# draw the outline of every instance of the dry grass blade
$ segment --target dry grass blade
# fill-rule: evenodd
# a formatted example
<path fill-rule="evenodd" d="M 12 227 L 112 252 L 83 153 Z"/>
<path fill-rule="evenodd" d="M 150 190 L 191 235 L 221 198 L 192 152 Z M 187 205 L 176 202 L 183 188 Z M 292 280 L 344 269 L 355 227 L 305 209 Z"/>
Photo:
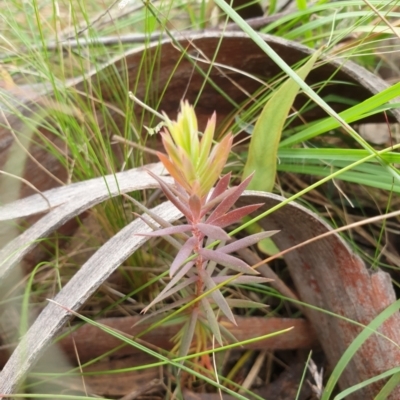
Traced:
<path fill-rule="evenodd" d="M 135 190 L 141 190 L 153 187 L 158 187 L 143 168 L 137 168 L 126 171 L 93 179 L 88 181 L 80 182 L 65 186 L 48 190 L 48 191 L 30 196 L 0 207 L 0 221 L 10 220 L 28 216 L 43 212 L 49 211 L 49 204 L 51 208 L 57 207 L 68 202 L 78 201 L 77 198 L 81 198 L 82 202 L 90 201 L 92 197 L 104 192 L 111 196 Z M 146 169 L 150 170 L 156 174 L 160 175 L 164 169 L 160 162 L 156 164 L 147 165 Z M 150 182 L 153 185 L 149 186 Z"/>
<path fill-rule="evenodd" d="M 74 311 L 78 310 L 95 290 L 99 287 L 116 268 L 145 242 L 147 238 L 135 234 L 149 232 L 150 228 L 141 219 L 137 219 L 123 229 L 100 248 L 80 269 L 55 298 L 53 302 L 49 303 L 39 316 L 12 355 L 0 375 L 0 393 L 5 394 L 13 393 L 21 379 L 35 363 L 40 355 L 51 342 L 53 338 L 71 316 L 67 309 Z M 170 203 L 164 203 L 154 209 L 161 217 L 171 222 L 181 217 L 181 213 Z M 29 349 L 29 355 L 26 354 L 26 349 Z M 64 307 L 59 307 L 57 303 Z"/>
<path fill-rule="evenodd" d="M 35 224 L 5 246 L 0 252 L 0 259 L 4 261 L 0 266 L 0 281 L 6 277 L 12 269 L 37 243 L 41 239 L 74 217 L 93 206 L 107 199 L 129 191 L 158 187 L 157 183 L 149 177 L 146 171 L 140 168 L 121 173 L 91 180 L 56 189 L 52 189 L 43 193 L 49 201 L 53 207 L 59 206 L 52 210 Z M 7 217 L 11 215 L 15 218 L 33 214 L 47 210 L 47 204 L 40 195 L 33 195 L 0 208 L 0 216 Z M 162 169 L 160 164 L 154 164 L 153 167 L 156 172 L 160 173 Z"/>

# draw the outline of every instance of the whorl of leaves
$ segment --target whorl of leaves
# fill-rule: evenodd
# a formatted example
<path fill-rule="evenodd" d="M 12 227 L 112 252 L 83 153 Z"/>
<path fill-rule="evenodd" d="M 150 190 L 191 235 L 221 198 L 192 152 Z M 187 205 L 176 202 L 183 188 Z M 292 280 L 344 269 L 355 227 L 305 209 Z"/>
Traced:
<path fill-rule="evenodd" d="M 242 260 L 231 254 L 256 243 L 261 240 L 273 235 L 277 231 L 271 231 L 254 234 L 227 244 L 232 239 L 222 228 L 238 222 L 244 217 L 258 209 L 264 204 L 255 204 L 233 209 L 232 208 L 251 180 L 251 175 L 236 187 L 228 188 L 231 177 L 230 173 L 221 178 L 214 189 L 201 198 L 194 194 L 190 195 L 176 181 L 174 185 L 166 184 L 161 178 L 149 171 L 150 175 L 158 181 L 166 197 L 182 212 L 186 219 L 186 224 L 175 226 L 168 226 L 159 221 L 164 228 L 145 235 L 156 237 L 163 237 L 175 234 L 184 234 L 185 242 L 181 244 L 177 254 L 170 267 L 170 282 L 142 312 L 145 312 L 157 303 L 184 289 L 192 295 L 187 297 L 187 301 L 193 300 L 209 290 L 211 294 L 197 302 L 190 319 L 190 328 L 183 337 L 181 347 L 181 354 L 187 354 L 194 332 L 193 327 L 195 323 L 192 319 L 204 318 L 218 342 L 222 345 L 221 333 L 212 305 L 216 304 L 220 310 L 231 322 L 236 323 L 229 302 L 215 286 L 232 278 L 228 273 L 240 273 L 232 283 L 257 283 L 270 281 L 265 278 L 256 276 L 258 272 Z M 217 241 L 217 246 L 210 246 Z M 220 270 L 215 267 L 220 266 Z"/>

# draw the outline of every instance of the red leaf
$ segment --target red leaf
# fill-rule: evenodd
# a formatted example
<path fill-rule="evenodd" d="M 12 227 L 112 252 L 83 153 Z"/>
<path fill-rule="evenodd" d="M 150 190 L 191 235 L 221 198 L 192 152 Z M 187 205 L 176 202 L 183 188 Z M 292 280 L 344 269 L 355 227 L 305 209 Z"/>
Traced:
<path fill-rule="evenodd" d="M 213 225 L 219 226 L 222 228 L 236 222 L 241 220 L 244 217 L 250 214 L 256 210 L 260 207 L 264 205 L 264 203 L 259 203 L 261 204 L 257 204 L 245 206 L 234 210 L 218 218 L 213 221 L 212 222 Z M 206 223 L 210 223 L 209 219 Z"/>
<path fill-rule="evenodd" d="M 279 232 L 280 231 L 266 231 L 247 236 L 220 248 L 218 250 L 224 253 L 231 253 L 241 249 L 246 248 L 254 244 Z"/>
<path fill-rule="evenodd" d="M 206 259 L 214 261 L 221 265 L 236 271 L 247 274 L 254 275 L 260 274 L 239 258 L 223 253 L 219 252 L 218 250 L 200 249 L 199 254 Z"/>
<path fill-rule="evenodd" d="M 189 278 L 178 285 L 175 286 L 167 291 L 167 287 L 147 306 L 140 312 L 145 314 L 148 310 L 150 308 L 155 304 L 170 296 L 180 290 L 189 285 L 195 283 L 198 278 L 199 277 L 195 276 L 191 278 Z"/>
<path fill-rule="evenodd" d="M 190 262 L 186 263 L 177 273 L 166 286 L 156 297 L 146 308 L 142 310 L 142 313 L 144 313 L 153 305 L 162 300 L 170 294 L 167 294 L 179 281 L 193 266 L 195 262 Z M 194 282 L 195 281 L 199 278 L 196 275 Z"/>
<path fill-rule="evenodd" d="M 214 312 L 207 298 L 202 298 L 201 300 L 201 304 L 204 311 L 205 312 L 208 323 L 208 325 L 213 334 L 220 345 L 221 346 L 223 346 L 222 339 L 220 331 L 220 326 L 218 322 Z"/>
<path fill-rule="evenodd" d="M 236 325 L 237 325 L 233 314 L 229 306 L 224 297 L 219 289 L 211 291 L 211 295 L 212 297 L 221 310 L 230 321 Z M 200 271 L 200 275 L 204 282 L 208 290 L 213 290 L 216 286 L 216 285 L 209 275 L 204 271 Z"/>
<path fill-rule="evenodd" d="M 203 216 L 209 211 L 220 203 L 227 197 L 233 193 L 236 189 L 236 187 L 235 187 L 227 189 L 224 193 L 223 193 L 216 197 L 212 200 L 207 202 L 202 208 L 202 211 L 201 216 Z"/>
<path fill-rule="evenodd" d="M 171 277 L 175 274 L 178 269 L 187 259 L 192 253 L 193 250 L 197 242 L 197 238 L 193 237 L 191 237 L 191 238 L 187 240 L 179 251 L 170 267 L 170 277 Z"/>
<path fill-rule="evenodd" d="M 249 175 L 242 183 L 235 188 L 234 192 L 224 199 L 217 207 L 209 217 L 207 222 L 212 223 L 216 219 L 226 213 L 234 204 L 249 184 L 253 174 Z"/>
<path fill-rule="evenodd" d="M 164 239 L 165 240 L 177 249 L 179 250 L 182 246 L 182 244 L 177 240 L 171 236 L 165 236 Z M 154 224 L 145 217 L 141 215 L 134 213 L 132 214 L 136 215 L 139 218 L 151 228 L 155 231 L 160 228 Z M 181 233 L 181 235 L 185 240 L 189 239 L 189 236 L 184 233 Z M 141 235 L 139 234 L 135 234 L 139 236 Z"/>
<path fill-rule="evenodd" d="M 231 174 L 230 172 L 224 176 L 219 180 L 210 197 L 208 201 L 209 202 L 216 198 L 218 196 L 222 194 L 227 190 L 231 178 Z"/>
<path fill-rule="evenodd" d="M 205 235 L 215 240 L 224 240 L 226 241 L 231 239 L 231 237 L 221 228 L 217 226 L 204 223 L 198 223 L 194 226 L 197 228 Z"/>
<path fill-rule="evenodd" d="M 199 220 L 201 211 L 201 206 L 202 206 L 200 198 L 195 194 L 194 194 L 190 196 L 189 201 L 189 207 L 191 211 L 193 216 L 192 220 L 195 221 Z"/>
<path fill-rule="evenodd" d="M 176 207 L 179 210 L 189 219 L 191 218 L 191 213 L 189 209 L 175 196 L 167 184 L 159 177 L 150 171 L 148 170 L 149 175 L 153 177 L 160 185 L 161 188 L 166 196 Z"/>
<path fill-rule="evenodd" d="M 160 294 L 160 295 L 164 293 L 178 283 L 180 279 L 182 279 L 184 275 L 186 275 L 194 265 L 194 261 L 189 261 L 191 262 L 186 263 L 175 275 L 163 290 Z"/>

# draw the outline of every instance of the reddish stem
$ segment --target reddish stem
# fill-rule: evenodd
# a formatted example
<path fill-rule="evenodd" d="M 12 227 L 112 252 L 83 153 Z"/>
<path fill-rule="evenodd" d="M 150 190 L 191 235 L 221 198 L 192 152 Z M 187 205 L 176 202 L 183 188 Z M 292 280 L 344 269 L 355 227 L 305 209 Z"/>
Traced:
<path fill-rule="evenodd" d="M 193 227 L 192 231 L 193 235 L 197 240 L 197 242 L 194 248 L 194 252 L 198 254 L 195 265 L 198 273 L 198 279 L 196 283 L 196 295 L 197 297 L 201 295 L 203 290 L 203 280 L 201 277 L 201 273 L 203 262 L 203 258 L 199 254 L 199 252 L 202 247 L 204 236 L 197 228 Z"/>

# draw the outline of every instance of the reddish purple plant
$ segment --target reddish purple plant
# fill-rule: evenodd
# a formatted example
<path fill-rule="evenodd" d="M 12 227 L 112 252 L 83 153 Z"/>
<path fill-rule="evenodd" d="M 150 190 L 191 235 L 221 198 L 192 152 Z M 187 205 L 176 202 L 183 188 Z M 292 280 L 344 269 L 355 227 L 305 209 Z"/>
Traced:
<path fill-rule="evenodd" d="M 175 185 L 169 185 L 159 177 L 149 172 L 153 178 L 157 180 L 166 197 L 180 210 L 186 219 L 186 224 L 175 226 L 169 226 L 151 233 L 147 236 L 165 236 L 182 233 L 185 239 L 170 267 L 170 281 L 158 295 L 143 311 L 144 313 L 155 304 L 184 289 L 192 294 L 192 299 L 198 298 L 206 291 L 211 291 L 209 296 L 200 298 L 191 311 L 191 317 L 184 336 L 180 353 L 184 355 L 188 352 L 198 318 L 206 319 L 218 342 L 222 345 L 222 339 L 212 304 L 216 304 L 229 320 L 236 323 L 228 301 L 216 286 L 221 283 L 232 279 L 232 272 L 241 274 L 232 283 L 243 283 L 266 282 L 270 279 L 255 276 L 259 273 L 242 260 L 231 254 L 274 234 L 276 231 L 259 233 L 231 242 L 231 237 L 222 229 L 237 222 L 263 205 L 261 204 L 250 205 L 231 210 L 251 180 L 251 175 L 236 187 L 229 188 L 230 173 L 218 179 L 227 159 L 232 145 L 232 134 L 226 135 L 223 140 L 212 148 L 212 144 L 216 119 L 215 113 L 209 121 L 200 142 L 196 116 L 192 107 L 186 102 L 182 102 L 177 121 L 171 121 L 165 116 L 167 130 L 162 131 L 162 140 L 168 156 L 159 152 L 159 158 L 175 181 Z M 190 296 L 185 301 L 191 301 Z M 216 247 L 212 245 L 218 243 Z"/>

